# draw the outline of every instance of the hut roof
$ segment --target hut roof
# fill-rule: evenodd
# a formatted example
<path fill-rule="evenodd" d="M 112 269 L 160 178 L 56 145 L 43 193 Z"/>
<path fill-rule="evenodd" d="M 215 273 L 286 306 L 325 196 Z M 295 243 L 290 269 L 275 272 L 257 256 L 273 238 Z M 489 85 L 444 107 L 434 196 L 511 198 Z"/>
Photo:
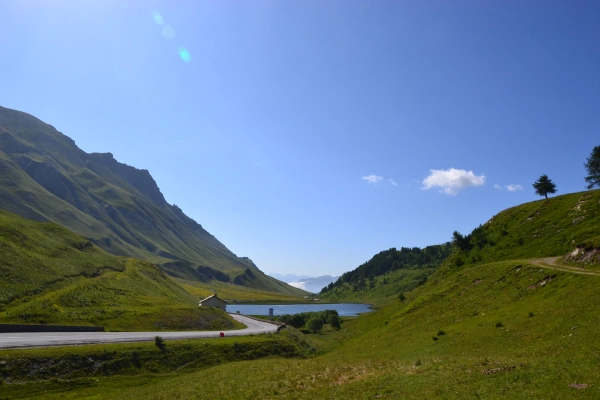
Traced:
<path fill-rule="evenodd" d="M 214 294 L 204 299 L 200 300 L 200 304 L 201 303 L 212 298 L 215 298 L 219 300 L 223 301 L 222 299 L 218 298 L 217 293 Z"/>

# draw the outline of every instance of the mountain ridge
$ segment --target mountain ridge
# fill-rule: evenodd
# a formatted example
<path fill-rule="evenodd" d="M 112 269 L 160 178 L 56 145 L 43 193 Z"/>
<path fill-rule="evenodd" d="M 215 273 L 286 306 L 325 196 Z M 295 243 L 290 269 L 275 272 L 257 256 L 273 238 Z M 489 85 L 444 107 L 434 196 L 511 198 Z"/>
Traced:
<path fill-rule="evenodd" d="M 227 274 L 231 281 L 255 288 L 299 295 L 303 292 L 275 279 L 266 276 L 250 259 L 238 257 L 178 207 L 167 203 L 156 182 L 149 172 L 118 162 L 111 153 L 87 153 L 77 147 L 72 139 L 35 117 L 23 112 L 0 107 L 0 185 L 3 189 L 0 195 L 0 207 L 29 219 L 55 222 L 87 238 L 92 242 L 112 254 L 133 257 L 152 262 L 174 277 L 200 281 L 199 265 Z M 252 270 L 251 276 L 245 270 Z"/>

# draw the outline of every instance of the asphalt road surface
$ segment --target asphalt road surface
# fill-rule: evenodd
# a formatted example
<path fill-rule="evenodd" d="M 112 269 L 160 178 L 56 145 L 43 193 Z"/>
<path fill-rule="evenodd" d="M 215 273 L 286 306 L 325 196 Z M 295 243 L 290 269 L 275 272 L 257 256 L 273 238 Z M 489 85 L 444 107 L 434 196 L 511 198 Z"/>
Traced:
<path fill-rule="evenodd" d="M 225 337 L 267 333 L 275 332 L 279 326 L 267 322 L 259 321 L 237 314 L 231 314 L 233 318 L 247 326 L 245 329 L 226 331 L 197 331 L 175 332 L 74 332 L 0 333 L 0 349 L 13 348 L 91 344 L 106 343 L 152 341 L 157 335 L 166 340 L 202 338 L 215 338 L 220 336 L 220 332 L 224 332 Z"/>

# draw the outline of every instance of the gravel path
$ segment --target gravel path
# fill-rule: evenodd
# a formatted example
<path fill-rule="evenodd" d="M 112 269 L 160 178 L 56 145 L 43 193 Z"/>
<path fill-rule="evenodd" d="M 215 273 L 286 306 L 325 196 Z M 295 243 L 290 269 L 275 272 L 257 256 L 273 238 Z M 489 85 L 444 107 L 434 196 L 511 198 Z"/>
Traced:
<path fill-rule="evenodd" d="M 541 268 L 552 269 L 560 271 L 569 272 L 579 274 L 600 276 L 600 271 L 593 271 L 580 267 L 576 267 L 559 264 L 557 262 L 561 257 L 548 257 L 546 258 L 536 259 L 529 261 L 530 264 L 541 267 Z"/>

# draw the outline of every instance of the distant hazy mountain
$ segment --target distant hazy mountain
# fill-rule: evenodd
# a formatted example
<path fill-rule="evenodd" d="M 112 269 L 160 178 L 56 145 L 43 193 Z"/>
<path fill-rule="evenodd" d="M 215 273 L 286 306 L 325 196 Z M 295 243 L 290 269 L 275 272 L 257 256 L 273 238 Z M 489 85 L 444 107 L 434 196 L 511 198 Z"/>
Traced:
<path fill-rule="evenodd" d="M 292 282 L 297 282 L 302 279 L 311 278 L 310 276 L 306 275 L 287 274 L 271 273 L 267 273 L 268 275 L 277 279 L 283 282 L 289 283 Z"/>
<path fill-rule="evenodd" d="M 250 259 L 238 257 L 175 205 L 168 204 L 150 173 L 118 162 L 111 153 L 87 153 L 78 148 L 74 141 L 51 126 L 28 114 L 0 107 L 0 207 L 29 219 L 55 222 L 88 239 L 112 254 L 130 256 L 152 262 L 172 276 L 192 280 L 217 280 L 266 290 L 292 294 L 303 294 L 300 291 L 262 273 Z"/>
<path fill-rule="evenodd" d="M 327 275 L 318 277 L 311 277 L 303 275 L 287 274 L 269 273 L 269 275 L 277 279 L 287 283 L 292 286 L 313 293 L 319 293 L 324 287 L 337 280 L 339 277 L 335 277 Z"/>

